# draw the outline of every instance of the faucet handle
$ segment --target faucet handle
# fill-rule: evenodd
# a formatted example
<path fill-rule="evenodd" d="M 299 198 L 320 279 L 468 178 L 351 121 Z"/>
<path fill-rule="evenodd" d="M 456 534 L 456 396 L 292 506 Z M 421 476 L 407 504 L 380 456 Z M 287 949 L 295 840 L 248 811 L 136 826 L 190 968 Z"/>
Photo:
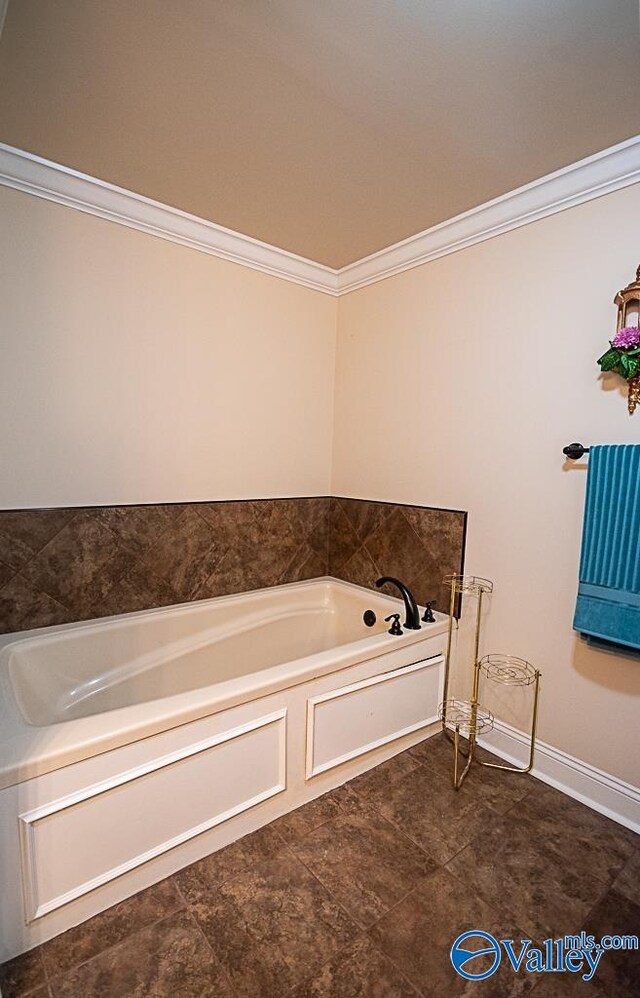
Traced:
<path fill-rule="evenodd" d="M 426 623 L 434 623 L 435 619 L 432 608 L 436 605 L 436 601 L 433 600 L 425 603 L 425 612 L 421 619 Z"/>
<path fill-rule="evenodd" d="M 385 618 L 385 622 L 393 620 L 393 622 L 388 632 L 390 634 L 396 636 L 401 636 L 403 632 L 400 625 L 400 613 L 394 613 Z"/>

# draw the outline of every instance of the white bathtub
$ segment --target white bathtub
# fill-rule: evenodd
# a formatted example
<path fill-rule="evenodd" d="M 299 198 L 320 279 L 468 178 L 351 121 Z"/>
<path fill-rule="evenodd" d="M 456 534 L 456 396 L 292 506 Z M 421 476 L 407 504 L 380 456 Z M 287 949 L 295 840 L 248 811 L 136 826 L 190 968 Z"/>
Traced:
<path fill-rule="evenodd" d="M 0 662 L 24 718 L 31 725 L 46 726 L 221 685 L 228 695 L 234 682 L 241 680 L 245 694 L 254 695 L 257 687 L 283 686 L 334 667 L 384 650 L 397 642 L 387 635 L 390 625 L 383 618 L 398 610 L 386 597 L 333 581 L 315 581 L 187 605 L 97 621 L 10 644 L 0 655 Z M 363 614 L 368 607 L 377 613 L 376 623 L 369 628 L 363 621 Z"/>
<path fill-rule="evenodd" d="M 10 636 L 0 639 L 0 840 L 5 888 L 0 907 L 1 960 L 25 950 L 341 783 L 435 731 L 442 676 L 442 648 L 447 618 L 394 638 L 384 617 L 404 610 L 398 600 L 329 578 L 245 594 Z M 367 608 L 377 615 L 372 628 L 362 622 Z"/>

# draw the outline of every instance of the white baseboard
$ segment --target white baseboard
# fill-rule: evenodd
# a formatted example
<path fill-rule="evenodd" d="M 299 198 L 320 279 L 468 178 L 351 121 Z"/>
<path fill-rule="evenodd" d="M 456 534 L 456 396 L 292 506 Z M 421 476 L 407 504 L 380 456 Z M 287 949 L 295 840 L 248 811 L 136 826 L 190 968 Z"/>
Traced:
<path fill-rule="evenodd" d="M 534 761 L 533 776 L 563 792 L 633 831 L 640 834 L 640 789 L 598 769 L 546 743 L 537 741 Z M 527 764 L 529 737 L 504 722 L 496 721 L 493 731 L 478 740 L 479 744 L 512 764 L 521 766 Z"/>

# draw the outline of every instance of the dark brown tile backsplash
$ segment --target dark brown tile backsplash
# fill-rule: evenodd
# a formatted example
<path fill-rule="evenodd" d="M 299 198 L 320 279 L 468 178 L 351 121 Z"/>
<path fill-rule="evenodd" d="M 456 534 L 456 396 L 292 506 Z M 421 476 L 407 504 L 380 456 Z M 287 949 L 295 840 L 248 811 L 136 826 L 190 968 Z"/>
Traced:
<path fill-rule="evenodd" d="M 448 589 L 442 585 L 442 579 L 447 573 L 463 571 L 466 513 L 418 506 L 335 498 L 331 505 L 329 552 L 330 574 L 350 582 L 373 588 L 376 579 L 382 575 L 395 576 L 409 586 L 420 604 L 433 599 L 441 610 L 448 611 Z M 396 590 L 389 589 L 396 596 Z"/>
<path fill-rule="evenodd" d="M 413 506 L 324 497 L 314 498 L 70 509 L 0 511 L 0 633 L 127 612 L 255 589 L 329 574 L 371 588 L 380 574 L 397 575 L 413 589 L 419 602 L 435 598 L 443 609 L 447 603 L 439 582 L 444 574 L 462 566 L 466 513 Z"/>

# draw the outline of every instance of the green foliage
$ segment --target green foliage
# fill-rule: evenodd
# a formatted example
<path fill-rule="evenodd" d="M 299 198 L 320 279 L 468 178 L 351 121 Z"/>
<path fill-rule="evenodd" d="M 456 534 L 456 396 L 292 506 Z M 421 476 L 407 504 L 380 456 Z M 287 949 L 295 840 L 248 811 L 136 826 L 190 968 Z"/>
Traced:
<path fill-rule="evenodd" d="M 620 364 L 621 358 L 621 351 L 615 348 L 610 348 L 601 356 L 597 362 L 603 372 L 617 370 Z"/>
<path fill-rule="evenodd" d="M 628 350 L 611 347 L 596 361 L 603 372 L 613 372 L 618 374 L 627 380 L 629 380 L 640 373 L 640 347 Z"/>

